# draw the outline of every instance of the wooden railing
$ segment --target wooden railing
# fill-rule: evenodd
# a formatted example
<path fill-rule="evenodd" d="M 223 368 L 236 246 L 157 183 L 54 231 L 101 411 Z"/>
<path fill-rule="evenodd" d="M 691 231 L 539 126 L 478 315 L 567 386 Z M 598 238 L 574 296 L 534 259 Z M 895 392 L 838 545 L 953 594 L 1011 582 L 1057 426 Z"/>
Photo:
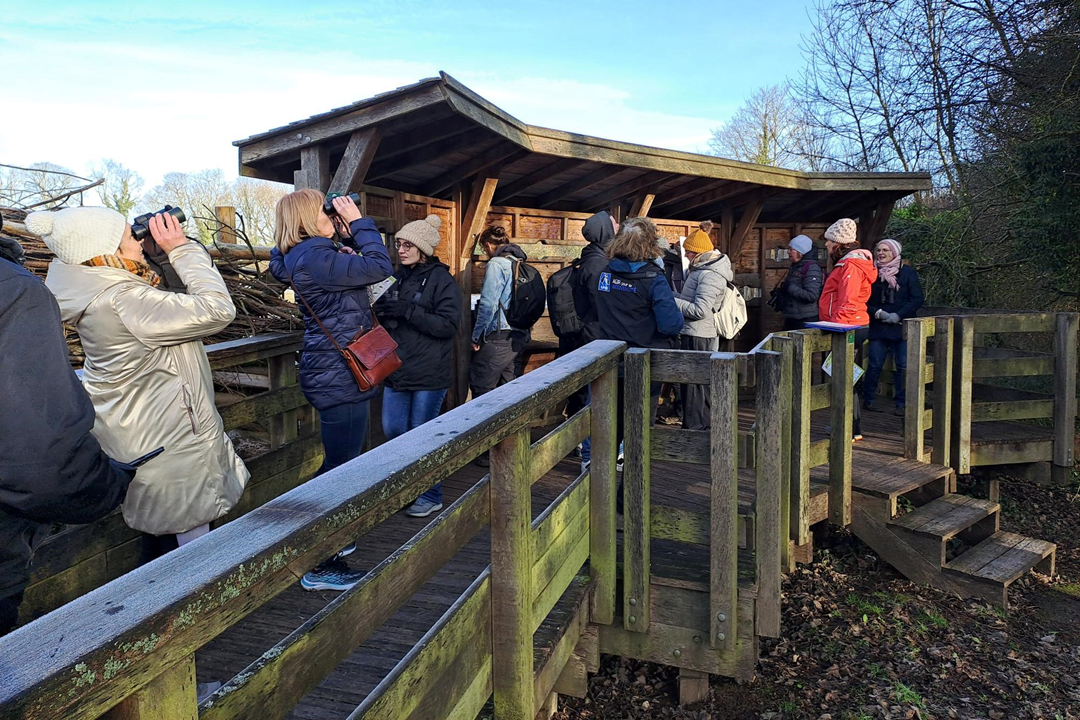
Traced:
<path fill-rule="evenodd" d="M 959 473 L 969 473 L 973 467 L 1050 461 L 1057 481 L 1064 481 L 1073 466 L 1076 412 L 1077 338 L 1080 315 L 1073 313 L 1016 313 L 981 311 L 959 315 L 905 320 L 908 349 L 907 385 L 909 410 L 905 425 L 905 447 L 909 457 L 922 457 L 924 431 L 933 428 L 933 461 L 951 465 Z M 1051 353 L 1019 351 L 985 345 L 986 336 L 1005 334 L 1051 333 Z M 993 381 L 1005 378 L 1026 378 L 1052 376 L 1053 394 L 1012 389 Z M 1051 420 L 1051 425 L 1044 434 L 1036 430 L 1025 432 L 1014 424 L 989 433 L 973 432 L 973 424 L 1024 420 Z M 917 412 L 925 398 L 925 383 L 934 382 L 933 409 Z M 934 363 L 926 363 L 926 339 L 934 336 Z"/>
<path fill-rule="evenodd" d="M 215 523 L 218 527 L 311 478 L 322 461 L 322 448 L 318 437 L 316 412 L 307 404 L 296 382 L 296 358 L 301 345 L 301 334 L 259 336 L 207 346 L 209 361 L 219 380 L 241 392 L 222 394 L 219 408 L 226 431 L 258 424 L 265 427 L 269 450 L 245 458 L 252 477 L 238 505 L 228 516 Z M 99 521 L 86 525 L 68 526 L 47 539 L 36 551 L 31 568 L 31 581 L 20 609 L 20 621 L 26 623 L 134 569 L 140 564 L 140 534 L 126 526 L 118 510 Z M 256 385 L 266 389 L 250 394 Z"/>
<path fill-rule="evenodd" d="M 295 703 L 396 610 L 490 520 L 492 564 L 351 715 L 355 718 L 474 717 L 492 693 L 499 718 L 532 718 L 551 690 L 584 622 L 610 623 L 615 616 L 616 366 L 624 346 L 600 340 L 442 416 L 264 504 L 214 532 L 65 605 L 0 640 L 0 716 L 43 718 L 193 718 L 286 717 Z M 295 582 L 299 575 L 489 449 L 492 472 L 399 550 L 197 709 L 194 680 L 194 652 Z M 529 487 L 589 433 L 593 439 L 593 465 L 532 523 Z M 531 446 L 527 432 L 530 421 L 586 384 L 591 384 L 592 404 Z M 559 640 L 547 648 L 542 666 L 534 673 L 533 634 L 557 604 L 572 596 L 575 604 L 559 617 Z M 268 349 L 248 349 L 232 358 L 235 363 L 268 357 Z M 247 415 L 287 407 L 263 400 L 248 405 Z"/>

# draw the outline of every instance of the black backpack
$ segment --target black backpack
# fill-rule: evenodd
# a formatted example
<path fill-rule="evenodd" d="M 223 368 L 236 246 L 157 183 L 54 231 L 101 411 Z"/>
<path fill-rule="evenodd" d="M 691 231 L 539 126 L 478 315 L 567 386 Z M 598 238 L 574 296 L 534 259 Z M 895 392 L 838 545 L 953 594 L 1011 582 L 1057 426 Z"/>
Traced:
<path fill-rule="evenodd" d="M 545 286 L 539 271 L 524 261 L 511 258 L 514 266 L 513 283 L 509 305 L 504 311 L 507 323 L 513 328 L 525 330 L 531 329 L 545 312 Z"/>
<path fill-rule="evenodd" d="M 583 329 L 584 325 L 576 311 L 573 294 L 577 281 L 577 269 L 581 262 L 575 259 L 572 264 L 559 270 L 550 277 L 547 283 L 547 304 L 551 326 L 555 336 L 561 338 L 578 333 Z"/>

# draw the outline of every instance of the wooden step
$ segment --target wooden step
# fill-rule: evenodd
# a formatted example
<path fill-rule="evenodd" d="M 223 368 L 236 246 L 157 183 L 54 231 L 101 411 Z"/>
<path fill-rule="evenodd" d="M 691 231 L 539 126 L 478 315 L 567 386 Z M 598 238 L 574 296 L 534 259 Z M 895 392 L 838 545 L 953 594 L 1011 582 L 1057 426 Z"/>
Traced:
<path fill-rule="evenodd" d="M 852 468 L 852 490 L 876 497 L 892 499 L 923 487 L 934 482 L 952 476 L 953 470 L 949 467 L 928 463 L 923 463 L 910 458 L 893 462 L 888 462 L 878 466 L 856 466 Z"/>
<path fill-rule="evenodd" d="M 925 537 L 936 538 L 945 541 L 985 519 L 999 512 L 1000 504 L 963 495 L 949 494 L 928 503 L 887 523 L 892 528 Z"/>
<path fill-rule="evenodd" d="M 943 570 L 948 573 L 970 577 L 1005 587 L 1046 560 L 1046 574 L 1052 575 L 1056 545 L 1047 541 L 1027 537 L 1013 533 L 1000 531 L 968 550 L 944 566 Z"/>

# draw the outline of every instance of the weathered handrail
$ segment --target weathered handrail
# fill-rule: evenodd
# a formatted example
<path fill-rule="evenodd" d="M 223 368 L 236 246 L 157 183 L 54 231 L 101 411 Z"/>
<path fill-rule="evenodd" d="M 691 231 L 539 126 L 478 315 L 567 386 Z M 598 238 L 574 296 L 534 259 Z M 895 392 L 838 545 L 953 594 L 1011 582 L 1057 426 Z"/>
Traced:
<path fill-rule="evenodd" d="M 333 551 L 403 507 L 421 491 L 526 427 L 535 414 L 610 371 L 623 351 L 621 343 L 599 341 L 425 424 L 422 432 L 409 432 L 275 499 L 215 531 L 68 604 L 0 640 L 0 714 L 6 717 L 95 718 L 130 696 L 138 706 L 147 694 L 174 693 L 193 708 L 195 689 L 184 685 L 193 667 L 193 652 L 294 582 L 297 576 Z M 610 558 L 614 558 L 614 525 L 612 521 Z M 214 552 L 224 546 L 229 553 Z"/>

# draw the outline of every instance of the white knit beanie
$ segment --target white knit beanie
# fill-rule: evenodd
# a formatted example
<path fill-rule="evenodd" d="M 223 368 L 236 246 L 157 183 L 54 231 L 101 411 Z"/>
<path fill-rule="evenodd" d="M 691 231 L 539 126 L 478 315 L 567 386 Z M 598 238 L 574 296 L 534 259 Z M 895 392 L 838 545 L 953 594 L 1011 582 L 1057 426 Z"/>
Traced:
<path fill-rule="evenodd" d="M 103 207 L 73 207 L 54 211 L 42 211 L 30 213 L 26 218 L 25 223 L 28 231 L 41 237 L 49 249 L 65 264 L 77 265 L 97 256 L 115 254 L 120 244 L 127 222 L 124 216 L 114 210 Z"/>
<path fill-rule="evenodd" d="M 843 245 L 856 243 L 857 239 L 857 225 L 854 220 L 847 218 L 842 218 L 833 223 L 824 234 L 824 238 L 828 241 Z"/>
<path fill-rule="evenodd" d="M 404 240 L 414 245 L 426 256 L 432 256 L 441 239 L 438 229 L 441 225 L 441 219 L 438 215 L 430 214 L 423 220 L 418 220 L 407 223 L 396 233 L 396 239 L 400 241 Z"/>

